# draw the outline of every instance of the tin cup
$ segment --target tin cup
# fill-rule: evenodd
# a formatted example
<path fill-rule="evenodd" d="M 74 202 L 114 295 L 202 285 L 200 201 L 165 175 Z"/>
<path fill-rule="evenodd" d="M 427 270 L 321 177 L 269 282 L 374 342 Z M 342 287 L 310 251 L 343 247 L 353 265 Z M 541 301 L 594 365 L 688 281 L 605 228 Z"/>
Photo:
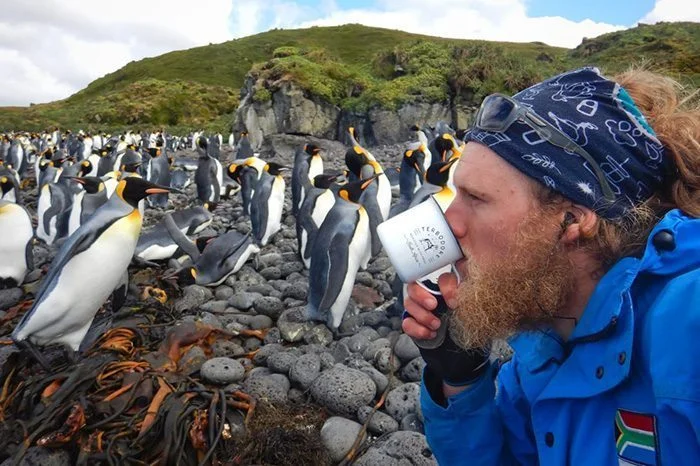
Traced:
<path fill-rule="evenodd" d="M 463 258 L 463 253 L 447 222 L 443 212 L 436 200 L 431 195 L 427 200 L 378 225 L 377 234 L 399 278 L 405 283 L 413 282 Z"/>

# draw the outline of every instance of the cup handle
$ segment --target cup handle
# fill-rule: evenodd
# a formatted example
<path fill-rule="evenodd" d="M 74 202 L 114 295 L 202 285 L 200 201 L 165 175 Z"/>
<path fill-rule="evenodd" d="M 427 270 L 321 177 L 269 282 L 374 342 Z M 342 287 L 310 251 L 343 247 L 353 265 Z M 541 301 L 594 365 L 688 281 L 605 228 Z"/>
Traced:
<path fill-rule="evenodd" d="M 437 306 L 434 312 L 441 322 L 440 327 L 437 329 L 435 338 L 429 339 L 422 339 L 412 338 L 417 346 L 424 349 L 434 349 L 442 345 L 447 334 L 448 328 L 448 321 L 450 310 L 437 286 L 429 286 L 434 284 L 427 280 L 425 282 L 417 281 L 417 284 L 431 293 L 437 300 Z"/>

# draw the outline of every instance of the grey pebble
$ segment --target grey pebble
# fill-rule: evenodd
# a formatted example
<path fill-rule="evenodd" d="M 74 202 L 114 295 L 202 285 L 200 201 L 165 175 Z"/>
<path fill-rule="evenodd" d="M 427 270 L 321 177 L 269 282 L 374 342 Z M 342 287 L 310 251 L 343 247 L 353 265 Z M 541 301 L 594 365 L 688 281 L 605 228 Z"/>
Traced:
<path fill-rule="evenodd" d="M 354 464 L 357 466 L 377 466 L 375 465 L 398 466 L 409 464 L 413 466 L 437 466 L 438 463 L 427 444 L 425 436 L 416 432 L 402 431 L 398 431 L 378 439 Z"/>
<path fill-rule="evenodd" d="M 284 340 L 282 339 L 280 330 L 276 326 L 269 329 L 264 338 L 264 344 L 267 345 L 273 343 L 283 343 Z"/>
<path fill-rule="evenodd" d="M 362 425 L 354 421 L 341 417 L 335 416 L 327 419 L 321 429 L 320 434 L 322 442 L 329 454 L 332 460 L 336 463 L 340 462 L 347 454 L 350 451 L 362 429 Z"/>
<path fill-rule="evenodd" d="M 245 354 L 243 347 L 239 344 L 233 341 L 221 339 L 217 339 L 212 345 L 212 352 L 215 357 L 237 357 L 241 356 Z"/>
<path fill-rule="evenodd" d="M 377 353 L 375 359 L 375 364 L 377 368 L 382 372 L 386 374 L 392 373 L 398 371 L 401 366 L 400 360 L 396 356 L 393 352 L 391 348 L 381 348 Z"/>
<path fill-rule="evenodd" d="M 297 261 L 292 262 L 285 262 L 279 265 L 280 273 L 282 277 L 287 277 L 291 274 L 295 272 L 301 272 L 304 268 L 303 264 Z"/>
<path fill-rule="evenodd" d="M 424 426 L 418 415 L 415 413 L 411 413 L 402 418 L 400 425 L 400 430 L 407 431 L 411 431 L 415 432 L 424 433 Z"/>
<path fill-rule="evenodd" d="M 247 378 L 243 385 L 244 391 L 259 400 L 267 400 L 273 403 L 285 403 L 288 399 L 288 393 L 290 386 L 289 380 L 283 374 L 273 374 L 269 375 L 259 375 Z"/>
<path fill-rule="evenodd" d="M 385 338 L 380 338 L 373 341 L 363 350 L 362 354 L 365 360 L 370 361 L 375 361 L 380 349 L 385 348 L 390 348 L 390 342 Z"/>
<path fill-rule="evenodd" d="M 292 298 L 298 300 L 306 300 L 308 291 L 308 284 L 300 281 L 289 284 L 282 292 L 282 298 Z"/>
<path fill-rule="evenodd" d="M 291 343 L 301 341 L 305 333 L 309 330 L 314 327 L 315 323 L 306 321 L 305 311 L 305 307 L 296 307 L 285 310 L 279 317 L 277 321 L 277 325 L 284 340 Z"/>
<path fill-rule="evenodd" d="M 185 287 L 182 295 L 183 296 L 176 300 L 174 306 L 176 311 L 180 312 L 197 308 L 209 300 L 213 298 L 213 293 L 208 288 L 197 285 L 190 285 Z"/>
<path fill-rule="evenodd" d="M 329 352 L 324 352 L 319 355 L 320 359 L 321 367 L 321 371 L 323 371 L 331 368 L 335 365 L 336 361 L 333 355 Z"/>
<path fill-rule="evenodd" d="M 270 355 L 267 359 L 267 367 L 274 372 L 283 374 L 287 375 L 295 361 L 298 359 L 298 356 L 288 351 L 281 351 Z"/>
<path fill-rule="evenodd" d="M 271 318 L 277 320 L 285 308 L 281 300 L 278 298 L 270 296 L 264 296 L 255 300 L 254 305 L 254 310 L 260 314 L 266 315 Z"/>
<path fill-rule="evenodd" d="M 358 370 L 349 368 L 341 365 L 336 365 L 335 367 L 321 373 L 311 385 L 311 394 L 318 403 L 335 413 L 347 416 L 354 416 L 358 408 L 371 402 L 376 393 L 376 386 L 369 376 Z"/>
<path fill-rule="evenodd" d="M 317 344 L 322 346 L 326 346 L 330 344 L 333 340 L 333 335 L 332 333 L 325 324 L 319 324 L 309 330 L 304 334 L 303 339 L 307 344 Z"/>
<path fill-rule="evenodd" d="M 418 382 L 421 380 L 424 368 L 425 368 L 425 362 L 420 355 L 407 363 L 401 370 L 400 374 L 403 379 L 408 382 Z"/>
<path fill-rule="evenodd" d="M 35 446 L 28 449 L 21 460 L 17 463 L 13 462 L 13 458 L 9 458 L 2 462 L 0 466 L 8 466 L 16 464 L 19 466 L 69 466 L 72 464 L 70 455 L 67 450 L 48 448 Z"/>
<path fill-rule="evenodd" d="M 233 295 L 228 299 L 228 303 L 235 308 L 243 310 L 252 308 L 256 299 L 262 296 L 256 293 L 242 292 L 238 292 Z"/>
<path fill-rule="evenodd" d="M 390 391 L 387 395 L 385 402 L 385 409 L 388 414 L 398 421 L 410 413 L 416 413 L 418 409 L 420 389 L 418 383 L 406 383 Z"/>
<path fill-rule="evenodd" d="M 265 268 L 260 271 L 260 275 L 267 280 L 276 280 L 282 278 L 282 273 L 278 267 L 274 266 L 270 266 Z"/>
<path fill-rule="evenodd" d="M 230 286 L 222 285 L 217 287 L 214 294 L 216 299 L 219 300 L 227 300 L 234 294 L 233 290 Z"/>
<path fill-rule="evenodd" d="M 223 313 L 228 307 L 228 300 L 212 300 L 207 302 L 206 302 L 199 306 L 199 310 L 202 311 L 218 313 Z"/>
<path fill-rule="evenodd" d="M 200 369 L 202 365 L 207 359 L 207 358 L 202 348 L 198 346 L 193 346 L 182 356 L 178 363 L 179 370 L 183 373 L 188 375 L 192 374 Z"/>
<path fill-rule="evenodd" d="M 307 353 L 298 358 L 293 364 L 289 373 L 290 380 L 298 384 L 304 389 L 308 389 L 316 378 L 319 376 L 321 369 L 321 356 L 317 353 Z"/>
<path fill-rule="evenodd" d="M 7 289 L 0 289 L 0 310 L 6 310 L 16 305 L 21 300 L 23 293 L 21 288 L 11 288 Z"/>
<path fill-rule="evenodd" d="M 364 425 L 370 415 L 372 416 L 368 424 L 368 430 L 372 433 L 379 435 L 395 432 L 399 429 L 399 423 L 389 415 L 380 411 L 376 411 L 372 413 L 373 409 L 368 406 L 363 406 L 358 409 L 357 418 Z"/>
<path fill-rule="evenodd" d="M 233 359 L 226 357 L 218 357 L 207 360 L 200 368 L 200 376 L 206 381 L 217 384 L 224 385 L 241 381 L 245 375 L 245 369 L 241 363 Z"/>
<path fill-rule="evenodd" d="M 259 339 L 258 339 L 254 337 L 250 337 L 245 340 L 243 346 L 246 351 L 249 352 L 255 351 L 259 349 L 262 345 L 262 344 Z"/>
<path fill-rule="evenodd" d="M 284 347 L 280 344 L 273 343 L 264 345 L 253 357 L 253 362 L 257 365 L 265 365 L 269 357 L 277 352 L 284 351 Z"/>

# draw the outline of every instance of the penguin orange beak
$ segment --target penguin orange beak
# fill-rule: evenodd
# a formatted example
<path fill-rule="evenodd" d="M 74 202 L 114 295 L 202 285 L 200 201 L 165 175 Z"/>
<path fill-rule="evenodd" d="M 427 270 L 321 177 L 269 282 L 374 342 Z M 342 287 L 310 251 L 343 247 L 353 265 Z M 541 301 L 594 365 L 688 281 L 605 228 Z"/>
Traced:
<path fill-rule="evenodd" d="M 376 179 L 378 178 L 379 174 L 376 174 L 366 180 L 361 186 L 361 189 L 364 190 Z"/>
<path fill-rule="evenodd" d="M 144 191 L 148 194 L 160 194 L 169 193 L 174 190 L 168 188 L 155 187 L 151 188 L 148 188 Z"/>

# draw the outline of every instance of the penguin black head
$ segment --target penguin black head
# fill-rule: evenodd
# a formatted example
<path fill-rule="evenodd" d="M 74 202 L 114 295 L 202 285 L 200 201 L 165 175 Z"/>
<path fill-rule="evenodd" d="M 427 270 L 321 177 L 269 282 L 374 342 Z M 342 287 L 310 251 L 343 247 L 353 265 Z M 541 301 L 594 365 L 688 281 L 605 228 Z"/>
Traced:
<path fill-rule="evenodd" d="M 227 175 L 234 180 L 238 181 L 242 170 L 243 165 L 238 164 L 234 163 L 231 163 L 228 168 L 227 171 Z"/>
<path fill-rule="evenodd" d="M 152 194 L 159 194 L 168 193 L 172 191 L 170 188 L 151 183 L 139 177 L 129 177 L 120 181 L 116 188 L 115 193 L 134 208 L 138 206 L 139 201 Z"/>
<path fill-rule="evenodd" d="M 0 189 L 2 192 L 4 194 L 10 191 L 14 186 L 11 180 L 6 176 L 0 176 Z"/>
<path fill-rule="evenodd" d="M 326 189 L 330 188 L 332 184 L 336 181 L 339 175 L 335 174 L 319 174 L 314 177 L 312 182 L 315 187 L 321 189 Z"/>
<path fill-rule="evenodd" d="M 451 137 L 444 133 L 443 135 L 435 139 L 434 142 L 436 148 L 440 159 L 444 161 L 447 152 L 453 149 L 454 146 Z"/>
<path fill-rule="evenodd" d="M 82 160 L 79 172 L 79 176 L 84 176 L 91 172 L 93 168 L 93 167 L 92 163 L 88 160 Z"/>
<path fill-rule="evenodd" d="M 72 180 L 76 182 L 81 184 L 87 193 L 92 194 L 98 193 L 104 189 L 104 184 L 101 178 L 91 176 L 86 177 L 72 177 Z"/>
<path fill-rule="evenodd" d="M 359 146 L 355 146 L 347 150 L 345 156 L 345 162 L 349 170 L 358 177 L 360 177 L 362 166 L 366 164 L 367 160 L 365 155 Z"/>
<path fill-rule="evenodd" d="M 410 127 L 411 132 L 412 131 L 413 131 L 417 132 L 422 130 L 418 124 L 415 124 Z"/>
<path fill-rule="evenodd" d="M 197 270 L 193 267 L 185 267 L 178 272 L 177 277 L 177 281 L 180 286 L 188 286 L 196 283 Z"/>
<path fill-rule="evenodd" d="M 208 143 L 206 138 L 200 136 L 197 140 L 196 142 L 198 147 L 204 150 L 206 150 L 208 146 Z"/>
<path fill-rule="evenodd" d="M 265 166 L 265 170 L 272 175 L 277 176 L 281 175 L 284 171 L 286 171 L 290 170 L 289 168 L 273 162 L 268 162 Z"/>
<path fill-rule="evenodd" d="M 207 245 L 217 237 L 215 236 L 207 236 L 203 237 L 200 237 L 195 239 L 195 245 L 201 254 L 202 253 L 203 253 Z"/>
<path fill-rule="evenodd" d="M 456 132 L 455 137 L 461 141 L 465 141 L 465 139 L 469 131 L 468 129 L 458 129 Z"/>
<path fill-rule="evenodd" d="M 304 150 L 308 155 L 313 156 L 319 154 L 321 150 L 320 148 L 313 144 L 305 144 L 304 149 Z"/>
<path fill-rule="evenodd" d="M 358 203 L 363 191 L 372 184 L 379 175 L 375 175 L 365 180 L 360 180 L 348 183 L 342 187 L 341 187 L 337 194 L 343 199 L 354 203 Z"/>
<path fill-rule="evenodd" d="M 425 174 L 425 179 L 431 184 L 444 187 L 447 183 L 449 179 L 449 174 L 451 166 L 460 159 L 455 158 L 448 161 L 441 162 L 437 162 L 431 165 L 428 169 Z"/>

